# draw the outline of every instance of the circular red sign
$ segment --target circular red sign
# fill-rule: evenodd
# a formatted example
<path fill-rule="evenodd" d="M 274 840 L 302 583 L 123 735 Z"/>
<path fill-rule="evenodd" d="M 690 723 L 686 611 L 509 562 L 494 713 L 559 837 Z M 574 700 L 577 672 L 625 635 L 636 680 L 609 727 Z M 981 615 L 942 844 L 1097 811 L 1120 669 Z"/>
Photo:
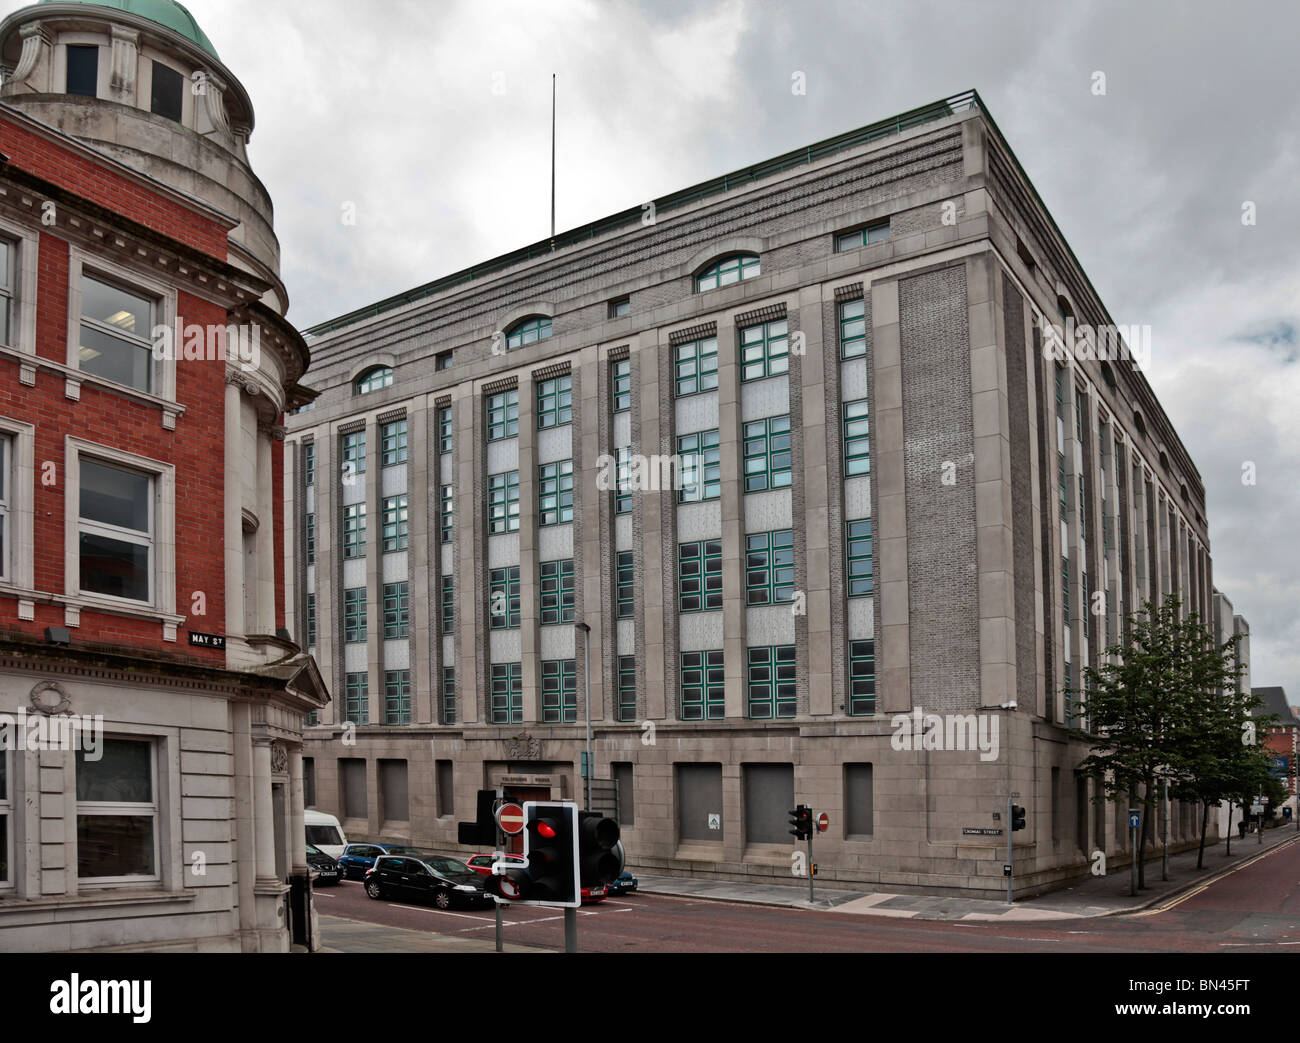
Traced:
<path fill-rule="evenodd" d="M 496 812 L 496 819 L 502 831 L 509 835 L 514 835 L 522 832 L 525 822 L 523 809 L 518 803 L 509 802 L 500 806 Z"/>
<path fill-rule="evenodd" d="M 824 812 L 819 814 L 817 821 L 817 827 L 820 832 L 824 832 L 828 829 L 829 823 L 828 815 Z"/>

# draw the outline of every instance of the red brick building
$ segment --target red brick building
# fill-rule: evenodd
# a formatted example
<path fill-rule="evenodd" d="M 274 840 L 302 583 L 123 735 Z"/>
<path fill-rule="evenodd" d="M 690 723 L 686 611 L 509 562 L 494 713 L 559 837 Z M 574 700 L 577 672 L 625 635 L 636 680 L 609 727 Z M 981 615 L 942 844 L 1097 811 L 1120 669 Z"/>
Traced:
<path fill-rule="evenodd" d="M 284 951 L 304 931 L 307 907 L 290 902 L 292 881 L 305 891 L 301 734 L 304 717 L 327 700 L 314 664 L 283 629 L 283 413 L 311 399 L 297 384 L 308 364 L 307 346 L 288 323 L 268 200 L 244 155 L 253 115 L 247 97 L 186 11 L 169 0 L 126 0 L 120 4 L 44 3 L 18 11 L 0 25 L 0 456 L 0 947 L 6 950 L 177 949 Z"/>
<path fill-rule="evenodd" d="M 1289 703 L 1283 688 L 1279 686 L 1252 687 L 1251 693 L 1263 702 L 1258 713 L 1276 716 L 1276 721 L 1264 730 L 1263 740 L 1267 749 L 1274 754 L 1276 765 L 1275 773 L 1289 795 L 1289 801 L 1294 813 L 1297 782 L 1297 745 L 1300 741 L 1300 721 L 1295 710 Z"/>

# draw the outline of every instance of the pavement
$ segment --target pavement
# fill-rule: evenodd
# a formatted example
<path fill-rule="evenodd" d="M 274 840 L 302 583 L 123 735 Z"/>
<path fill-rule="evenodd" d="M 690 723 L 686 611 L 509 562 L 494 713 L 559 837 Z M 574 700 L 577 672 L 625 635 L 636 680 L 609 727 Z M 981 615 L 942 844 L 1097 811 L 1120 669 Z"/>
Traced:
<path fill-rule="evenodd" d="M 1020 922 L 1056 921 L 1135 913 L 1161 906 L 1283 845 L 1300 840 L 1294 825 L 1265 830 L 1261 843 L 1259 835 L 1248 835 L 1245 840 L 1233 839 L 1231 856 L 1225 856 L 1223 841 L 1206 848 L 1203 869 L 1196 869 L 1197 850 L 1173 854 L 1169 861 L 1169 880 L 1161 880 L 1161 858 L 1146 862 L 1146 886 L 1132 897 L 1130 871 L 1126 865 L 1104 876 L 1093 877 L 1039 896 L 1019 899 L 1013 904 L 987 899 L 841 890 L 815 886 L 815 901 L 809 902 L 805 883 L 794 886 L 637 874 L 639 892 L 684 898 L 819 910 L 909 919 Z"/>
<path fill-rule="evenodd" d="M 404 953 L 486 953 L 495 951 L 494 936 L 473 938 L 461 935 L 433 933 L 353 920 L 321 913 L 318 918 L 321 936 L 329 942 L 317 951 L 322 953 L 381 954 Z M 502 951 L 521 953 L 542 951 L 532 946 L 504 943 Z"/>

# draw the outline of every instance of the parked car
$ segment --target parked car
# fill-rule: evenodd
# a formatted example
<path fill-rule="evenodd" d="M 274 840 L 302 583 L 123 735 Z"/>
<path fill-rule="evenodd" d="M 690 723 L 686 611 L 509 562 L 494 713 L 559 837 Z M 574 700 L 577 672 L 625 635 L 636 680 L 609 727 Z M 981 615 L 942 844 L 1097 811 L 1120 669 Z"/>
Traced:
<path fill-rule="evenodd" d="M 306 846 L 306 859 L 312 874 L 313 883 L 323 885 L 337 885 L 341 880 L 341 873 L 337 861 L 309 842 Z"/>
<path fill-rule="evenodd" d="M 312 844 L 331 857 L 337 859 L 343 852 L 347 842 L 338 819 L 330 814 L 309 809 L 304 812 L 306 842 Z"/>
<path fill-rule="evenodd" d="M 438 909 L 447 909 L 455 905 L 481 906 L 492 904 L 493 899 L 486 891 L 484 878 L 458 859 L 421 853 L 417 856 L 405 855 L 381 855 L 364 877 L 366 894 L 375 900 L 389 898 L 432 902 Z"/>
<path fill-rule="evenodd" d="M 581 887 L 581 900 L 583 904 L 589 904 L 604 901 L 607 896 L 606 885 L 597 885 L 595 888 Z"/>
<path fill-rule="evenodd" d="M 607 894 L 612 895 L 620 895 L 637 891 L 638 881 L 630 872 L 625 871 L 615 880 L 607 885 Z"/>
<path fill-rule="evenodd" d="M 373 867 L 376 858 L 386 854 L 400 855 L 419 854 L 418 849 L 402 844 L 382 843 L 356 843 L 348 845 L 338 858 L 339 865 L 343 879 L 363 879 L 366 871 Z"/>
<path fill-rule="evenodd" d="M 484 876 L 491 876 L 493 863 L 497 861 L 496 853 L 482 853 L 474 855 L 467 859 L 466 863 L 471 870 Z M 502 858 L 508 862 L 522 865 L 525 861 L 521 855 L 505 854 Z"/>

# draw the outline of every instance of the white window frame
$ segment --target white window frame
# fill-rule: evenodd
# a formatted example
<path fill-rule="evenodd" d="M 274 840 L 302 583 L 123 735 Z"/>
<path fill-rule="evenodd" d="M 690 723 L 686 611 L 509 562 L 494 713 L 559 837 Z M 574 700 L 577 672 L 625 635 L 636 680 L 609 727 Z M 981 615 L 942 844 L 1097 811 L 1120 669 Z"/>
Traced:
<path fill-rule="evenodd" d="M 11 249 L 9 297 L 10 303 L 9 343 L 0 342 L 0 353 L 16 358 L 20 368 L 20 383 L 33 387 L 36 382 L 36 359 L 35 342 L 39 239 L 39 232 L 0 217 L 0 238 L 4 239 Z"/>
<path fill-rule="evenodd" d="M 19 619 L 34 620 L 34 519 L 33 498 L 34 476 L 34 425 L 0 415 L 0 438 L 5 444 L 3 450 L 4 484 L 1 511 L 5 516 L 3 556 L 0 560 L 0 591 L 19 595 Z"/>
<path fill-rule="evenodd" d="M 73 245 L 69 252 L 68 293 L 68 319 L 66 364 L 68 368 L 65 397 L 79 401 L 81 384 L 90 383 L 160 407 L 163 411 L 163 426 L 174 430 L 176 417 L 181 410 L 176 400 L 176 359 L 154 360 L 154 382 L 152 391 L 144 391 L 82 370 L 79 357 L 83 275 L 119 286 L 128 292 L 151 298 L 154 303 L 152 319 L 155 327 L 164 326 L 175 331 L 177 319 L 178 295 L 176 288 L 105 259 L 90 254 Z M 147 339 L 152 340 L 152 329 Z"/>
<path fill-rule="evenodd" d="M 80 624 L 79 613 L 82 608 L 159 619 L 164 625 L 164 640 L 175 641 L 177 625 L 184 619 L 176 614 L 175 521 L 175 470 L 174 465 L 67 435 L 65 441 L 65 583 L 66 625 L 74 627 Z M 145 602 L 109 595 L 80 591 L 80 538 L 83 524 L 80 515 L 80 462 L 82 457 L 147 474 L 150 479 L 150 498 L 152 550 L 150 566 L 150 600 Z"/>
<path fill-rule="evenodd" d="M 113 734 L 103 738 L 146 743 L 150 746 L 151 799 L 149 803 L 83 801 L 76 798 L 75 781 L 75 760 L 73 770 L 74 820 L 71 824 L 71 834 L 75 839 L 78 834 L 77 819 L 83 816 L 107 817 L 118 816 L 151 816 L 153 821 L 153 874 L 140 874 L 112 877 L 83 877 L 79 875 L 79 858 L 73 858 L 72 863 L 79 888 L 93 888 L 110 885 L 161 883 L 164 879 L 164 850 L 162 833 L 165 825 L 160 789 L 160 742 L 158 736 L 151 735 Z"/>
<path fill-rule="evenodd" d="M 14 802 L 13 798 L 14 776 L 8 750 L 0 748 L 0 766 L 3 770 L 4 788 L 0 793 L 0 817 L 3 817 L 3 825 L 0 825 L 0 841 L 3 841 L 3 849 L 7 854 L 7 863 L 0 875 L 0 894 L 10 891 L 15 887 L 14 872 L 16 857 L 14 842 Z"/>

